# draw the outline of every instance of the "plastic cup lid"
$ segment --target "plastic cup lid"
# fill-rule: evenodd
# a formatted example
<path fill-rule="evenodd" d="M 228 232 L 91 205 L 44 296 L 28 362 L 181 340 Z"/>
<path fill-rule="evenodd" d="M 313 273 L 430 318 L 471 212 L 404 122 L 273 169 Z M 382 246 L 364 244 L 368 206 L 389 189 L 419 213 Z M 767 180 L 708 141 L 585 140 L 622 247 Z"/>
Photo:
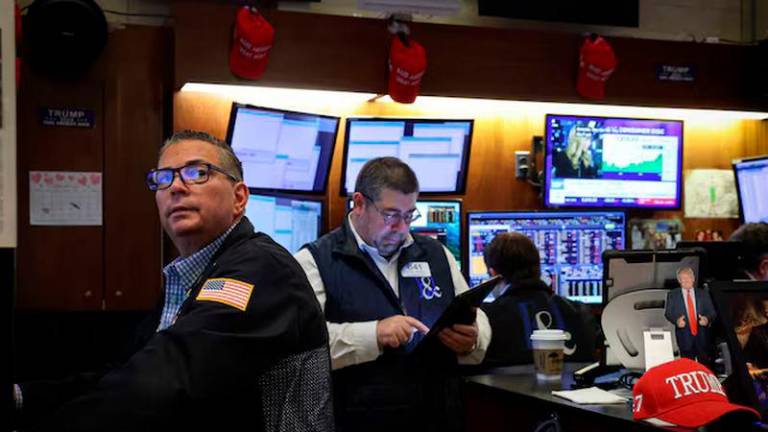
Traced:
<path fill-rule="evenodd" d="M 568 339 L 564 331 L 559 329 L 553 330 L 534 330 L 531 336 L 531 340 L 550 341 L 564 341 Z"/>

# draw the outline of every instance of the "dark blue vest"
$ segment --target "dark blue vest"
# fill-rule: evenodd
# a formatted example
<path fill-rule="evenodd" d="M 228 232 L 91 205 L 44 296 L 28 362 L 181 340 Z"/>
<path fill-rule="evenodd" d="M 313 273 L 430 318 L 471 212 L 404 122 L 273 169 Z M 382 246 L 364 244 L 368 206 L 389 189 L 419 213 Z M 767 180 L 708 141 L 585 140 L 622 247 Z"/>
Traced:
<path fill-rule="evenodd" d="M 454 288 L 449 265 L 442 244 L 433 239 L 422 236 L 414 236 L 414 244 L 402 250 L 398 259 L 399 299 L 372 259 L 358 247 L 346 219 L 343 225 L 320 239 L 307 245 L 317 264 L 326 292 L 325 314 L 327 322 L 340 323 L 379 320 L 395 315 L 407 315 L 415 317 L 429 327 L 436 321 L 454 297 Z M 403 277 L 403 270 L 409 263 L 427 262 L 432 277 Z M 422 337 L 418 333 L 405 350 L 409 351 Z"/>
<path fill-rule="evenodd" d="M 326 292 L 325 313 L 326 321 L 336 323 L 379 320 L 395 315 L 407 315 L 415 317 L 429 327 L 436 321 L 454 297 L 454 289 L 449 264 L 442 244 L 431 238 L 414 235 L 414 243 L 401 251 L 398 261 L 399 288 L 400 298 L 396 296 L 389 283 L 366 252 L 359 249 L 346 217 L 342 226 L 307 246 L 316 261 Z M 422 337 L 418 333 L 405 348 L 387 349 L 374 361 L 347 367 L 333 372 L 334 394 L 339 430 L 383 430 L 403 426 L 412 427 L 418 424 L 438 424 L 453 417 L 459 405 L 456 379 L 445 374 L 445 364 L 455 365 L 456 355 L 442 355 L 440 373 L 436 375 L 415 365 L 407 355 Z M 403 277 L 403 268 L 417 262 L 427 262 L 432 277 Z"/>

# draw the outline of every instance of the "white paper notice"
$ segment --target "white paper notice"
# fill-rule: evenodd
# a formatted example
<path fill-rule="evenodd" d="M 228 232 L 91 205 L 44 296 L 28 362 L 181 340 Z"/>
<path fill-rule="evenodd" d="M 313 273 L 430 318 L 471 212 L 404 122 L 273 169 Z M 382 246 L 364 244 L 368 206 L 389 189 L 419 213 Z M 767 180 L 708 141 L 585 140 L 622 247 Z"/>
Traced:
<path fill-rule="evenodd" d="M 30 225 L 102 226 L 102 173 L 98 172 L 29 171 L 30 195 Z"/>
<path fill-rule="evenodd" d="M 739 218 L 738 201 L 733 170 L 705 169 L 687 170 L 685 177 L 685 218 Z"/>

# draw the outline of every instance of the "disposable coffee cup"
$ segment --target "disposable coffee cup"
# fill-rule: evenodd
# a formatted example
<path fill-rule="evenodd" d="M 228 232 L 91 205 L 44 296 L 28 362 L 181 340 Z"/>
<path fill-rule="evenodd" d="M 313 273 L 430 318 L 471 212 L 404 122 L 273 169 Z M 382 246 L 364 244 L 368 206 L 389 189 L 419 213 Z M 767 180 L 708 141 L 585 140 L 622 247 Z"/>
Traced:
<path fill-rule="evenodd" d="M 534 330 L 530 338 L 532 342 L 534 367 L 535 367 L 537 379 L 547 381 L 560 380 L 562 375 L 565 343 L 566 340 L 570 339 L 570 335 L 562 330 L 556 329 L 554 330 Z"/>

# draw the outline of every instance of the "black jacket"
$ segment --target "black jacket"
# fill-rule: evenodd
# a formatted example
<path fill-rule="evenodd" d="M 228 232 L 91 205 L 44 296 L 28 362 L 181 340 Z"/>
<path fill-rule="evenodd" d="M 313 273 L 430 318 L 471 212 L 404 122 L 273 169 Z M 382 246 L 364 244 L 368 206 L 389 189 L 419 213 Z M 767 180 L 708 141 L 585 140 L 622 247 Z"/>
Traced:
<path fill-rule="evenodd" d="M 530 334 L 541 327 L 553 329 L 563 329 L 571 334 L 571 341 L 566 343 L 567 348 L 575 345 L 576 351 L 565 360 L 586 361 L 592 360 L 595 347 L 597 327 L 595 320 L 586 306 L 552 294 L 550 288 L 539 279 L 520 281 L 512 284 L 509 289 L 492 303 L 485 304 L 480 307 L 488 317 L 493 336 L 482 365 L 492 367 L 532 363 L 532 352 L 530 342 Z"/>
<path fill-rule="evenodd" d="M 88 379 L 69 380 L 77 386 L 37 384 L 23 385 L 24 410 L 42 415 L 47 408 L 56 410 L 44 423 L 43 429 L 88 431 L 209 430 L 239 430 L 244 421 L 249 431 L 306 430 L 321 431 L 333 429 L 327 332 L 322 312 L 303 271 L 289 253 L 266 235 L 253 232 L 253 225 L 244 217 L 225 240 L 189 293 L 174 324 L 163 331 L 152 333 L 147 343 L 124 364 L 104 374 L 83 394 L 74 395 L 88 386 Z M 196 299 L 206 281 L 213 278 L 228 278 L 254 285 L 245 311 L 214 301 Z M 154 320 L 145 330 L 156 328 L 158 321 Z M 64 402 L 62 406 L 38 406 Z"/>

